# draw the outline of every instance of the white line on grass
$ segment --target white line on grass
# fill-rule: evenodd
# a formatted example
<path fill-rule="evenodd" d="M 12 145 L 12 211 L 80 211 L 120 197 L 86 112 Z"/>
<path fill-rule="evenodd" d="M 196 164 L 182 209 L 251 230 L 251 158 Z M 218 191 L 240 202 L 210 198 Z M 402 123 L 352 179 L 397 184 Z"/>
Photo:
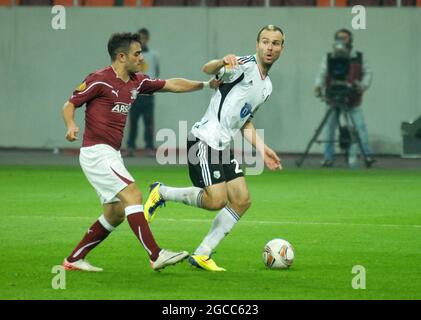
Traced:
<path fill-rule="evenodd" d="M 273 221 L 257 220 L 259 221 L 251 220 L 245 220 L 241 223 L 258 224 L 275 224 L 280 225 L 284 224 L 303 225 L 325 225 L 330 226 L 328 225 L 337 226 L 358 226 L 381 227 L 408 227 L 421 228 L 421 225 L 407 225 L 385 224 L 363 224 L 347 223 L 325 222 L 307 222 L 285 221 Z M 172 222 L 176 221 L 195 222 L 211 222 L 211 219 L 179 219 L 163 218 L 162 221 L 167 221 Z"/>
<path fill-rule="evenodd" d="M 256 220 L 242 220 L 241 223 L 252 224 L 272 224 L 281 225 L 285 224 L 296 225 L 307 225 L 342 226 L 349 226 L 353 227 L 357 226 L 369 227 L 402 228 L 421 228 L 421 225 L 417 225 L 387 224 L 362 224 L 352 223 L 330 222 L 316 222 L 294 221 L 278 221 Z M 92 217 L 72 216 L 73 217 L 65 216 L 16 216 L 1 216 L 0 214 L 0 218 L 14 219 L 18 218 L 22 218 L 26 219 L 28 218 L 43 219 L 58 219 L 81 220 L 92 220 Z M 214 219 L 190 219 L 182 218 L 178 219 L 172 218 L 160 218 L 159 221 L 172 222 L 186 222 L 201 223 L 205 222 L 210 223 Z"/>

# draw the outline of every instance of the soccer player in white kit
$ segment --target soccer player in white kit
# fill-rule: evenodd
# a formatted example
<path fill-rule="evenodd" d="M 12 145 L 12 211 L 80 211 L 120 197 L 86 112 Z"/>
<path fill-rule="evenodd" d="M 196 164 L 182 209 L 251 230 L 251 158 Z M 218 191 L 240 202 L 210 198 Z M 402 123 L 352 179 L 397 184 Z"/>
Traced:
<path fill-rule="evenodd" d="M 97 221 L 92 225 L 68 257 L 64 259 L 63 265 L 66 270 L 101 271 L 103 269 L 91 265 L 85 258 L 88 253 L 102 242 L 126 218 L 134 234 L 149 255 L 152 270 L 159 270 L 165 267 L 179 262 L 188 257 L 187 251 L 173 252 L 169 250 L 161 249 L 155 240 L 143 213 L 142 196 L 136 184 L 134 179 L 125 167 L 119 150 L 121 146 L 127 116 L 131 106 L 138 94 L 152 94 L 156 92 L 188 92 L 200 90 L 206 87 L 216 88 L 220 83 L 214 79 L 208 82 L 193 81 L 179 78 L 165 80 L 157 79 L 150 79 L 146 75 L 139 73 L 143 57 L 138 34 L 118 33 L 111 36 L 108 43 L 108 50 L 111 60 L 111 65 L 88 75 L 65 104 L 63 108 L 63 117 L 67 128 L 66 139 L 70 141 L 76 141 L 79 130 L 74 120 L 75 109 L 86 104 L 85 119 L 85 127 L 82 146 L 80 150 L 80 165 L 87 178 L 98 194 L 104 211 Z"/>
<path fill-rule="evenodd" d="M 280 160 L 274 151 L 267 146 L 258 135 L 251 121 L 256 111 L 268 98 L 272 91 L 272 84 L 268 74 L 271 67 L 277 60 L 282 52 L 284 43 L 284 32 L 278 27 L 271 24 L 262 28 L 259 32 L 257 38 L 255 55 L 240 57 L 230 54 L 221 59 L 212 60 L 204 65 L 203 71 L 223 81 L 212 97 L 208 108 L 202 120 L 193 125 L 187 142 L 190 179 L 195 187 L 179 188 L 173 188 L 159 182 L 153 183 L 144 211 L 146 219 L 151 222 L 159 208 L 167 201 L 173 201 L 210 210 L 219 210 L 208 233 L 189 260 L 192 265 L 208 271 L 225 271 L 225 269 L 217 266 L 211 256 L 216 247 L 229 232 L 252 204 L 243 172 L 229 147 L 231 140 L 240 129 L 243 137 L 253 145 L 263 158 L 265 165 L 271 170 L 282 169 Z"/>

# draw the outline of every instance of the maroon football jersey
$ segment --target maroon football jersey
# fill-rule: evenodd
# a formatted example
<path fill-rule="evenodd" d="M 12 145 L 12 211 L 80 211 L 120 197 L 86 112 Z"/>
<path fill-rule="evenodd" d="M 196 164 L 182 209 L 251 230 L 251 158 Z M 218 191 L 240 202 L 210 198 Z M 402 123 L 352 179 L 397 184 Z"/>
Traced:
<path fill-rule="evenodd" d="M 110 66 L 88 75 L 84 81 L 73 93 L 69 101 L 75 105 L 75 107 L 79 107 L 86 103 L 85 120 L 85 128 L 82 147 L 91 146 L 97 144 L 106 144 L 111 146 L 118 151 L 121 146 L 127 117 L 132 103 L 136 98 L 138 94 L 150 94 L 164 87 L 166 80 L 156 79 L 151 79 L 146 75 L 139 73 L 135 74 L 126 82 L 119 78 L 112 67 Z"/>

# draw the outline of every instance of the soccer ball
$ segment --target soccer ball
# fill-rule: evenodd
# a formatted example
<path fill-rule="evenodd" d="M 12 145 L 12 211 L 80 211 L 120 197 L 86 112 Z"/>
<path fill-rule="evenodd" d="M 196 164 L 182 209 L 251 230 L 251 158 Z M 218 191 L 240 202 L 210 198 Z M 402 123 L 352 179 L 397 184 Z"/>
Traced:
<path fill-rule="evenodd" d="M 295 254 L 294 253 L 294 249 L 291 244 L 287 241 L 282 239 L 277 238 L 270 241 L 265 245 L 263 252 L 263 261 L 266 266 L 271 269 L 283 269 L 288 268 L 292 265 L 294 258 Z"/>

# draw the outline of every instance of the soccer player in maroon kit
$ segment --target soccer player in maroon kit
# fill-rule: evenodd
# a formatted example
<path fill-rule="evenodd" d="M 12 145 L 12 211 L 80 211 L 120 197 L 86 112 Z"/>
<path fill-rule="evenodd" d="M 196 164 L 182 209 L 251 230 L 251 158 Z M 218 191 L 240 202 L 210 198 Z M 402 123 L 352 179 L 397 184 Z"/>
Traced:
<path fill-rule="evenodd" d="M 177 263 L 188 257 L 187 251 L 173 252 L 159 248 L 144 217 L 141 193 L 130 174 L 125 167 L 119 150 L 121 146 L 126 119 L 132 103 L 138 94 L 151 94 L 157 91 L 162 92 L 189 92 L 199 90 L 205 87 L 215 88 L 220 84 L 215 80 L 204 82 L 195 81 L 179 78 L 165 80 L 155 79 L 150 79 L 145 75 L 138 73 L 143 59 L 138 35 L 129 33 L 112 34 L 108 44 L 108 51 L 112 61 L 111 65 L 88 75 L 66 103 L 63 108 L 63 116 L 67 128 L 66 139 L 70 141 L 76 141 L 79 130 L 74 121 L 75 110 L 86 103 L 85 120 L 85 130 L 79 158 L 81 166 L 87 178 L 98 194 L 103 207 L 103 213 L 97 221 L 93 224 L 73 251 L 64 261 L 63 265 L 66 270 L 101 271 L 102 269 L 91 265 L 85 258 L 87 254 L 107 237 L 126 217 L 132 230 L 149 255 L 152 269 L 159 270 L 169 265 Z"/>

